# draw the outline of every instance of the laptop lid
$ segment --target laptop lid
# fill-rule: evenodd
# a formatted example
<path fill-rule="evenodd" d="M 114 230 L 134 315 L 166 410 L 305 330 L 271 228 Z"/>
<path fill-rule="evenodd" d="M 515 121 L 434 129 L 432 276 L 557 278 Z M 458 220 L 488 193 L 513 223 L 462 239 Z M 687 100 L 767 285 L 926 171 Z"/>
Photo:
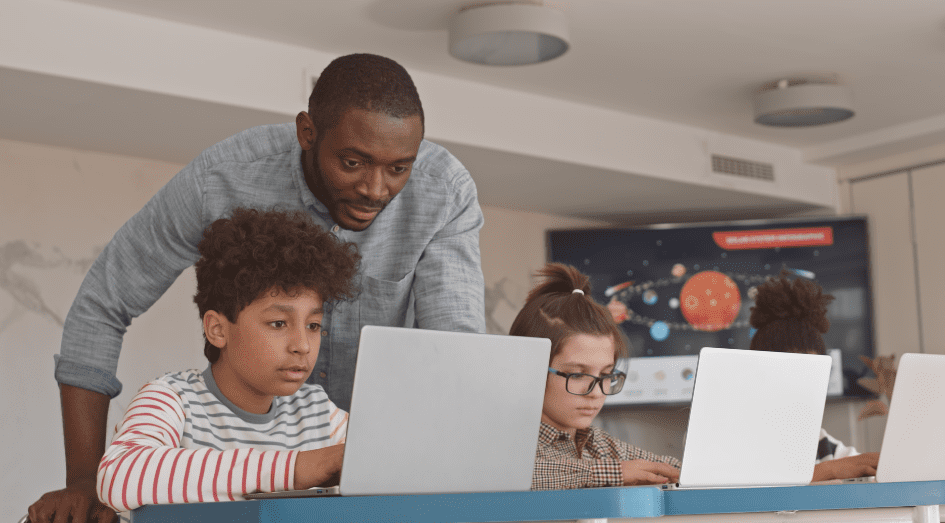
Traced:
<path fill-rule="evenodd" d="M 877 469 L 877 482 L 922 481 L 945 480 L 945 455 L 943 451 L 942 438 L 945 433 L 945 355 L 907 353 L 902 356 L 899 363 Z"/>
<path fill-rule="evenodd" d="M 808 484 L 812 478 L 830 374 L 831 360 L 830 356 L 716 348 L 701 349 L 697 368 L 679 483 L 679 487 L 718 487 L 800 485 Z"/>
<path fill-rule="evenodd" d="M 340 485 L 342 495 L 420 494 L 530 490 L 550 352 L 549 339 L 449 332 L 374 326 L 364 326 L 360 338 Z"/>

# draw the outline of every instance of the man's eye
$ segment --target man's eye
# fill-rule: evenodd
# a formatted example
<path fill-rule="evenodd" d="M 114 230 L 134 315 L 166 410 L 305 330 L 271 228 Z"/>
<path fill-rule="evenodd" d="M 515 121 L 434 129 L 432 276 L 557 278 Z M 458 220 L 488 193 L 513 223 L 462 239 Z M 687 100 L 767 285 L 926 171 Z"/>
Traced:
<path fill-rule="evenodd" d="M 358 166 L 360 163 L 359 161 L 351 159 L 345 159 L 343 161 L 346 166 L 350 168 L 354 168 Z"/>
<path fill-rule="evenodd" d="M 392 168 L 392 171 L 397 174 L 401 174 L 405 173 L 408 169 L 408 167 L 404 166 L 396 166 Z"/>
<path fill-rule="evenodd" d="M 277 320 L 269 323 L 271 327 L 279 328 L 283 327 L 286 325 L 285 321 L 281 320 Z"/>
<path fill-rule="evenodd" d="M 309 324 L 309 328 L 314 331 L 317 331 L 321 329 L 321 324 L 316 322 L 314 322 Z"/>

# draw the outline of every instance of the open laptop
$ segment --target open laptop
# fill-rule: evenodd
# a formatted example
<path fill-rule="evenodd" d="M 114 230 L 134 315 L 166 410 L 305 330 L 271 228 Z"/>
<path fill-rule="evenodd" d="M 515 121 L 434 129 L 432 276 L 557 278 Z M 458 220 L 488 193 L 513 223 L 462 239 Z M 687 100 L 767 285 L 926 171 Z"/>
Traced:
<path fill-rule="evenodd" d="M 803 485 L 811 482 L 830 375 L 831 361 L 830 356 L 716 348 L 705 347 L 701 350 L 696 373 L 690 414 L 679 481 L 663 488 L 716 488 Z"/>
<path fill-rule="evenodd" d="M 942 436 L 945 432 L 945 355 L 907 353 L 902 356 L 899 362 L 877 469 L 876 482 L 926 481 L 945 480 L 945 455 L 942 444 Z"/>
<path fill-rule="evenodd" d="M 902 356 L 897 371 L 894 397 L 889 408 L 876 476 L 872 476 L 823 481 L 816 484 L 921 481 L 945 480 L 945 455 L 941 451 L 941 435 L 945 429 L 945 418 L 941 417 L 945 409 L 945 355 L 938 355 L 907 353 Z"/>
<path fill-rule="evenodd" d="M 246 495 L 248 499 L 329 495 L 386 495 L 508 491 L 528 491 L 531 485 L 550 351 L 549 339 L 368 326 L 361 329 L 340 485 L 336 488 Z"/>

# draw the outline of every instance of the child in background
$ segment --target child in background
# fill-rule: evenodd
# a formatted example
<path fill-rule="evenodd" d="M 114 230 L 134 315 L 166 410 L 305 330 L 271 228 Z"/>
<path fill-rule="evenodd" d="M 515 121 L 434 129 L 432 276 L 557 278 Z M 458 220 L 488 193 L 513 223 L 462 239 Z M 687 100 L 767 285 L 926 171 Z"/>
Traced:
<path fill-rule="evenodd" d="M 98 491 L 101 501 L 117 511 L 127 511 L 146 504 L 239 500 L 247 493 L 300 489 L 335 484 L 339 476 L 348 415 L 333 404 L 320 385 L 305 384 L 319 354 L 324 303 L 350 297 L 355 290 L 352 281 L 361 258 L 352 244 L 343 243 L 313 224 L 305 214 L 237 209 L 229 219 L 216 220 L 206 230 L 198 247 L 201 257 L 196 266 L 197 292 L 194 298 L 203 322 L 206 356 L 211 363 L 204 371 L 190 370 L 165 375 L 145 385 L 132 401 L 99 467 Z"/>
<path fill-rule="evenodd" d="M 793 353 L 826 354 L 826 347 L 821 334 L 828 332 L 830 324 L 827 315 L 827 307 L 834 297 L 824 293 L 821 287 L 814 282 L 801 278 L 790 280 L 787 272 L 783 271 L 777 278 L 772 278 L 756 288 L 755 305 L 751 308 L 750 323 L 757 331 L 751 339 L 750 349 Z M 841 479 L 875 475 L 879 457 L 878 452 L 859 454 L 853 446 L 847 446 L 821 429 L 820 438 L 813 481 Z"/>
<path fill-rule="evenodd" d="M 589 278 L 573 267 L 551 262 L 537 273 L 545 280 L 532 290 L 510 329 L 510 335 L 547 338 L 552 342 L 550 364 L 545 393 L 532 486 L 534 490 L 657 484 L 678 480 L 680 462 L 675 457 L 655 455 L 618 440 L 591 424 L 603 405 L 606 396 L 620 392 L 626 375 L 616 369 L 617 358 L 627 356 L 628 348 L 609 311 L 590 298 Z"/>

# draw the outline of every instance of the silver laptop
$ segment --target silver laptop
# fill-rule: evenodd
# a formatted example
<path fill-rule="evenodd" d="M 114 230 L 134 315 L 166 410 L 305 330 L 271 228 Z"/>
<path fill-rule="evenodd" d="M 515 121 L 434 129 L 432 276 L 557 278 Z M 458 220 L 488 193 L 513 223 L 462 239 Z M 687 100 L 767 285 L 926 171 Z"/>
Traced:
<path fill-rule="evenodd" d="M 945 355 L 907 353 L 902 356 L 899 363 L 877 469 L 876 482 L 924 481 L 945 480 L 945 451 L 943 451 L 942 436 L 945 432 Z"/>
<path fill-rule="evenodd" d="M 831 360 L 830 356 L 715 348 L 701 349 L 698 362 L 679 482 L 664 488 L 720 488 L 761 486 L 807 485 L 812 479 L 830 374 Z"/>
<path fill-rule="evenodd" d="M 530 490 L 550 352 L 549 339 L 366 326 L 361 331 L 340 485 L 336 488 L 249 495 L 249 499 L 285 497 L 420 494 Z"/>

